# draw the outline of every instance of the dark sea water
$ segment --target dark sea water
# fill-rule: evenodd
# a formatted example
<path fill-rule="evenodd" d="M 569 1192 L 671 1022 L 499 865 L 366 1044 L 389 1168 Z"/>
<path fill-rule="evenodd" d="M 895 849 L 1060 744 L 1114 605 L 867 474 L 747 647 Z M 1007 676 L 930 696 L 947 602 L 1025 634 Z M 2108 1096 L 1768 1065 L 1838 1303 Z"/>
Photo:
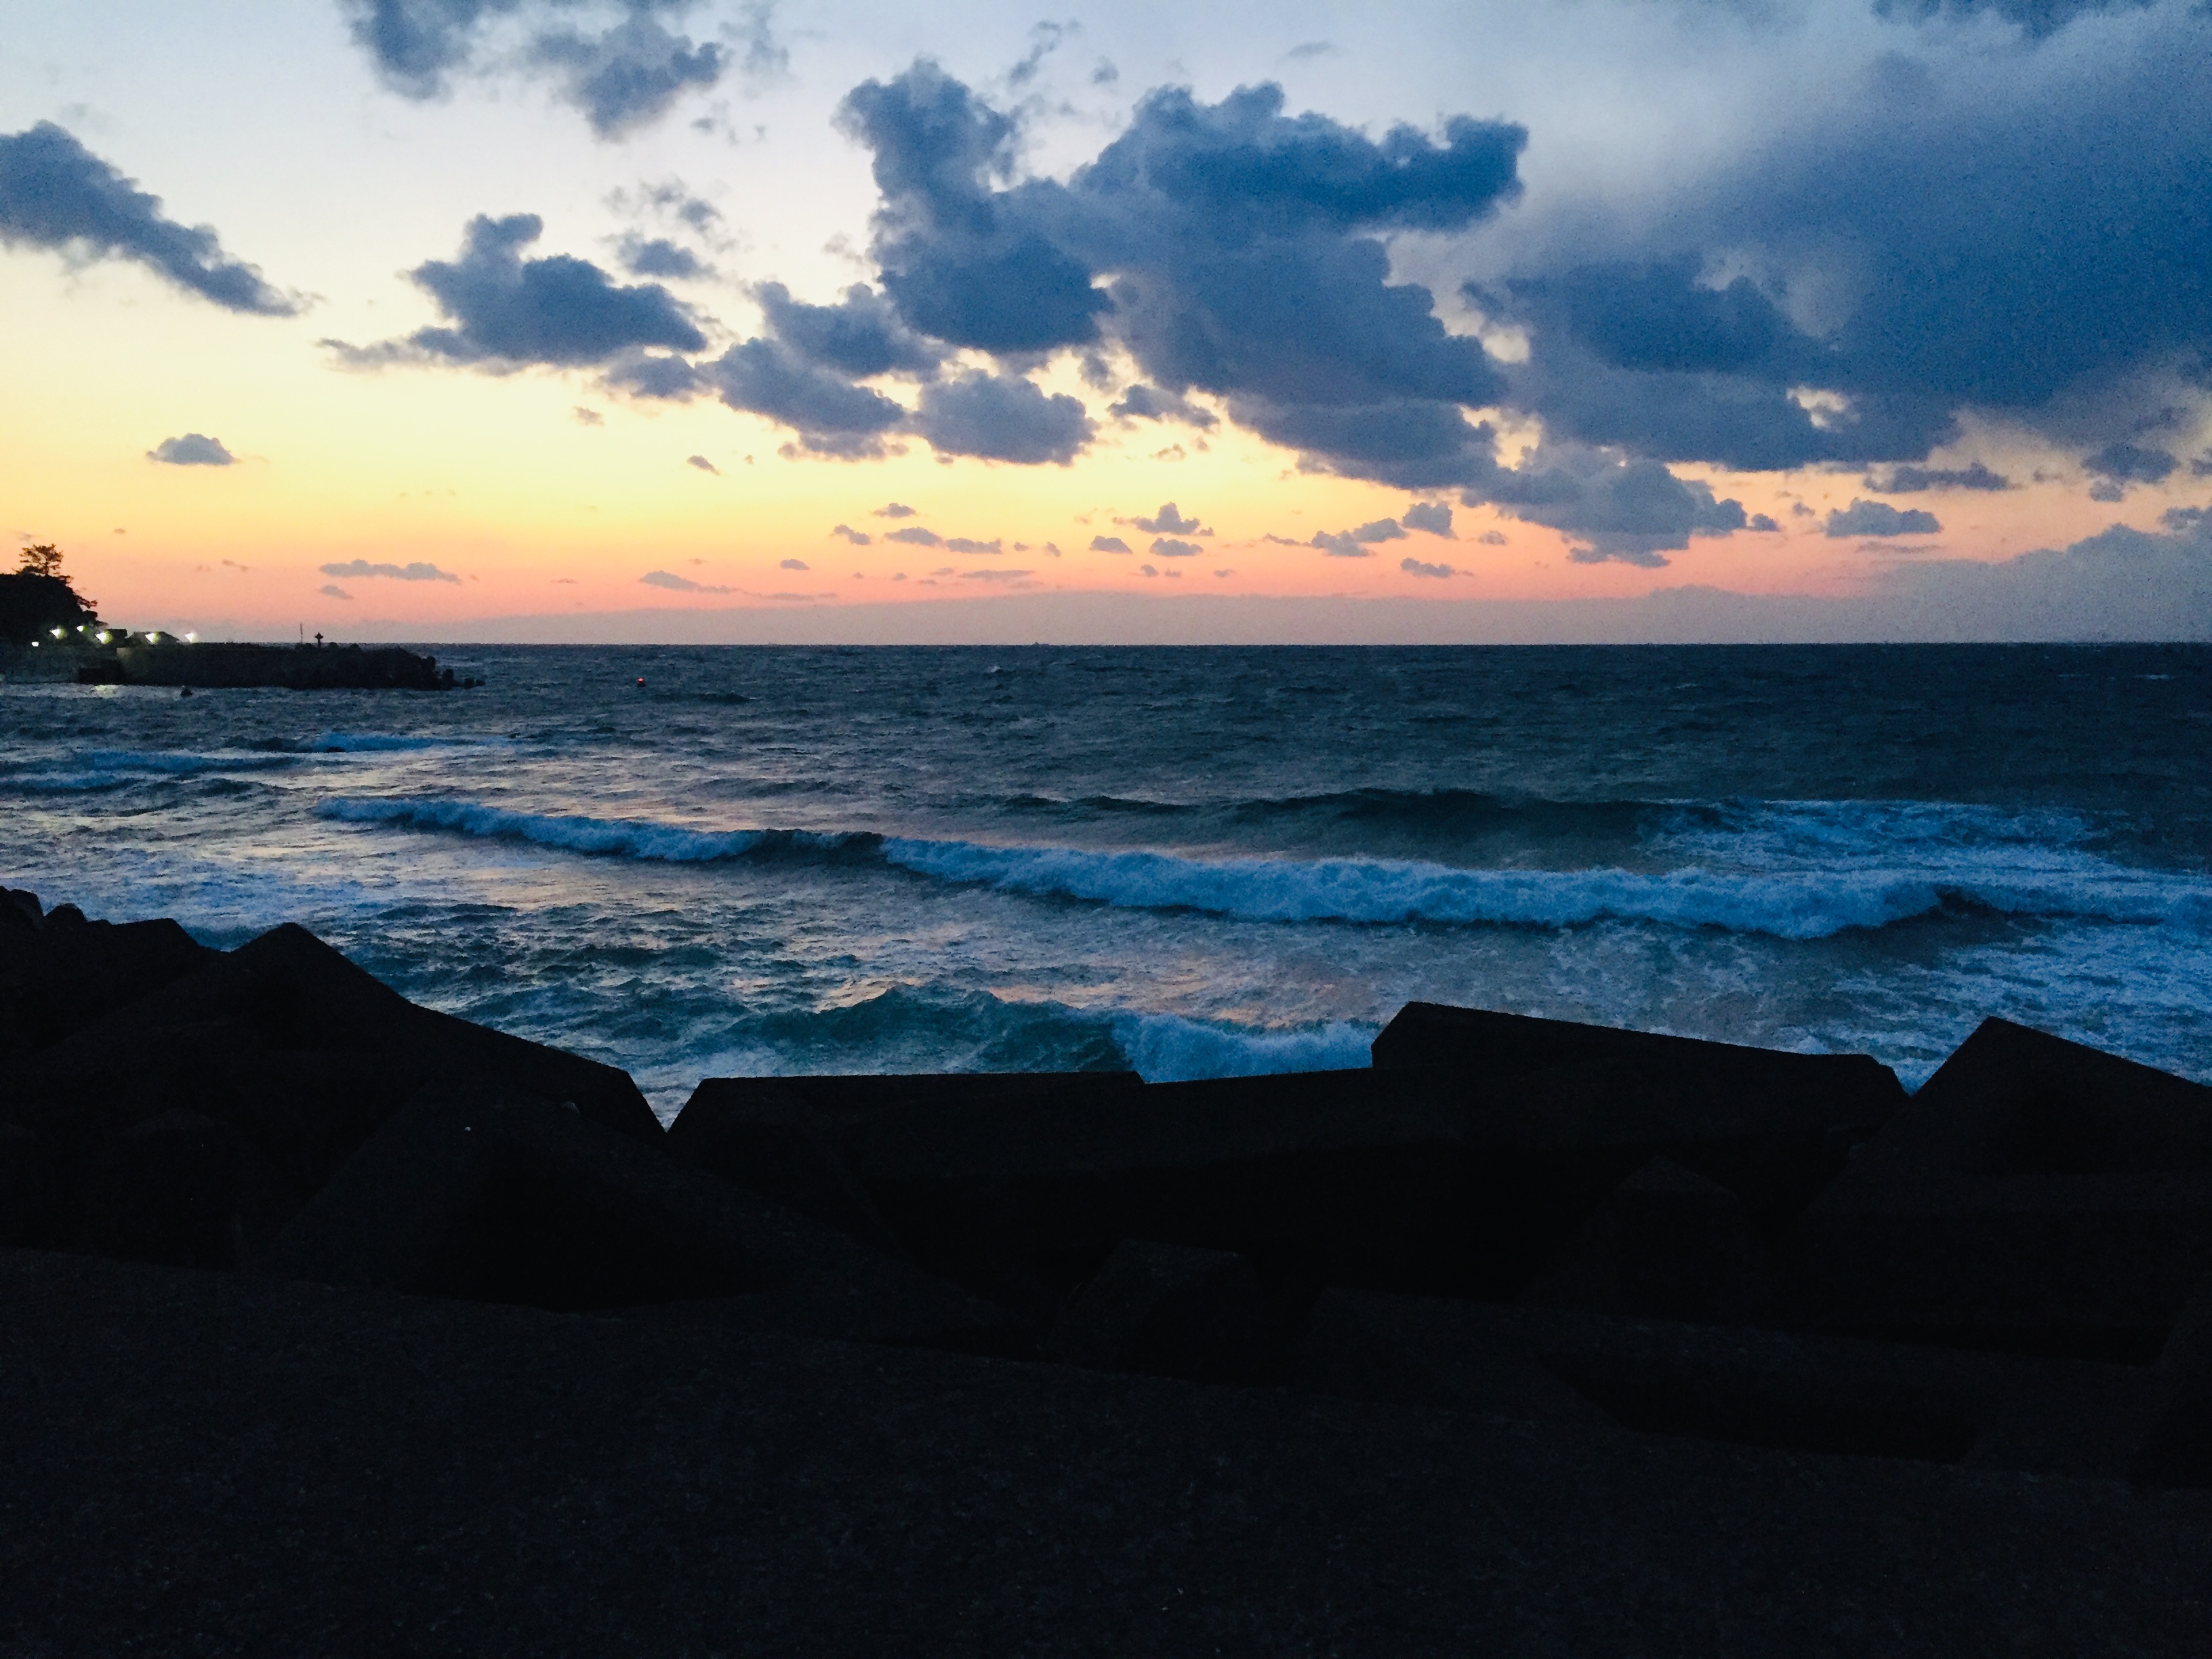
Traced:
<path fill-rule="evenodd" d="M 1404 1000 L 1421 998 L 1796 1048 L 1868 1049 L 1916 1085 L 1984 1014 L 1999 1013 L 2212 1081 L 2212 647 L 970 648 L 967 649 L 443 648 L 441 660 L 489 684 L 449 696 L 0 686 L 0 880 L 116 920 L 168 914 L 218 946 L 297 920 L 416 1000 L 626 1066 L 667 1115 L 701 1076 L 743 1073 L 1127 1066 L 1156 1079 L 1364 1063 L 1366 1042 Z"/>

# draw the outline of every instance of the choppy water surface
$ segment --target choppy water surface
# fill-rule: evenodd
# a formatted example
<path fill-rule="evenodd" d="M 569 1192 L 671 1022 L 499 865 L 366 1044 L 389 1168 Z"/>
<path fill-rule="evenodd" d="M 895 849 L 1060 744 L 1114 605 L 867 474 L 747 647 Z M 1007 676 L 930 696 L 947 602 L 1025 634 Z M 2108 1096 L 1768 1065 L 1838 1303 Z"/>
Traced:
<path fill-rule="evenodd" d="M 1917 1083 L 1984 1013 L 2000 1012 L 2204 1079 L 2212 1076 L 2212 656 L 2205 647 L 1098 649 L 446 648 L 441 659 L 489 683 L 465 694 L 308 694 L 0 685 L 0 879 L 113 918 L 171 914 L 213 945 L 299 920 L 416 1000 L 624 1065 L 668 1113 L 702 1075 L 738 1073 L 1133 1066 L 1154 1079 L 1359 1063 L 1379 1023 L 1414 996 L 1794 1048 L 1867 1048 Z"/>

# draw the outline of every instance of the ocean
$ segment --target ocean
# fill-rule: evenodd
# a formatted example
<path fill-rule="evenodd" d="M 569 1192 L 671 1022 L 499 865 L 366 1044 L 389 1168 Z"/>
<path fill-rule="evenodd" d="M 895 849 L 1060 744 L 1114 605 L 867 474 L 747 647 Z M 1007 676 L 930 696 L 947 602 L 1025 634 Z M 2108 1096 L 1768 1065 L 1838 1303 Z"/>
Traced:
<path fill-rule="evenodd" d="M 172 690 L 0 684 L 0 880 L 117 921 L 167 915 L 218 947 L 297 921 L 416 1001 L 623 1066 L 667 1117 L 702 1076 L 784 1073 L 1132 1067 L 1155 1080 L 1365 1064 L 1367 1042 L 1402 1003 L 1416 998 L 1796 1049 L 1869 1051 L 1916 1086 L 1984 1015 L 1999 1014 L 2212 1082 L 2212 648 L 2199 647 L 1084 648 L 433 647 L 483 689 L 446 694 Z"/>

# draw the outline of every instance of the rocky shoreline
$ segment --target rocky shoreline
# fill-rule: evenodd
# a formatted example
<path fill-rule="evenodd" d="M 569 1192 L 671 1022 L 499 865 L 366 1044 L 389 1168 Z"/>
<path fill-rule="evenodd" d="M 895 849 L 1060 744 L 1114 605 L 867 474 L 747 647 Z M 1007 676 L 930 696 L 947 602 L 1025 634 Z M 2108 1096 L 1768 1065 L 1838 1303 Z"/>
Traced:
<path fill-rule="evenodd" d="M 666 1130 L 623 1073 L 410 1005 L 297 927 L 216 953 L 166 921 L 110 925 L 13 892 L 0 899 L 0 1417 L 11 1474 L 0 1500 L 0 1653 L 986 1651 L 1765 1654 L 2202 1652 L 2212 1595 L 2212 1090 L 1998 1020 L 1985 1022 L 1917 1095 L 1866 1056 L 1793 1054 L 1412 1003 L 1356 1071 L 1148 1085 L 1131 1073 L 707 1079 Z"/>

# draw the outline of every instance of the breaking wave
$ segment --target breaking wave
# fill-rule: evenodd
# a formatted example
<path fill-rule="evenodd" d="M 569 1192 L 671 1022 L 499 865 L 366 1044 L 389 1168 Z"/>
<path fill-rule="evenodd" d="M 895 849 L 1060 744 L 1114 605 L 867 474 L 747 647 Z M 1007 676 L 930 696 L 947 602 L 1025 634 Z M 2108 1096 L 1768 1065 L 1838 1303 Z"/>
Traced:
<path fill-rule="evenodd" d="M 517 840 L 580 854 L 678 862 L 738 860 L 884 865 L 945 883 L 1127 908 L 1194 911 L 1256 922 L 1568 927 L 1614 921 L 1810 939 L 1884 927 L 1957 907 L 2010 915 L 2202 927 L 2212 922 L 2212 885 L 2183 875 L 2131 869 L 2082 852 L 2040 848 L 2022 858 L 2011 849 L 1945 842 L 1918 860 L 1874 865 L 1831 845 L 1822 867 L 1731 870 L 1701 862 L 1655 873 L 1620 869 L 1486 869 L 1380 858 L 1193 857 L 1147 850 L 1103 850 L 787 830 L 705 830 L 659 822 L 522 812 L 462 799 L 328 799 L 317 809 L 326 818 Z"/>

